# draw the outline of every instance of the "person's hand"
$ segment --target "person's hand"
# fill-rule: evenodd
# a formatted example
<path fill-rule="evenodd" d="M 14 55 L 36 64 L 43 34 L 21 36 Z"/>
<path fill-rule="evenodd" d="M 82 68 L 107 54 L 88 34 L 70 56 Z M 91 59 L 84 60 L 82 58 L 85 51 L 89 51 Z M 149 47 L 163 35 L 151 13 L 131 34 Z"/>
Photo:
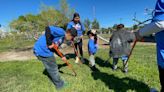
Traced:
<path fill-rule="evenodd" d="M 66 61 L 67 60 L 66 57 L 62 57 L 62 61 Z"/>
<path fill-rule="evenodd" d="M 80 37 L 83 41 L 83 35 L 82 35 Z"/>
<path fill-rule="evenodd" d="M 55 44 L 53 44 L 51 45 L 47 47 L 51 49 L 53 48 Z"/>
<path fill-rule="evenodd" d="M 99 47 L 97 43 L 95 46 L 97 49 Z"/>

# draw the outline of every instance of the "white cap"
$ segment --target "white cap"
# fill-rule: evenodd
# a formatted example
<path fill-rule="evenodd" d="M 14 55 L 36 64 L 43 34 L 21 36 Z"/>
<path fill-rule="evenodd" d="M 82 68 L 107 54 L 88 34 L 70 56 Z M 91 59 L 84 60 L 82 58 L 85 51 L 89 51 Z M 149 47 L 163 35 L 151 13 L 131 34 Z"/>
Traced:
<path fill-rule="evenodd" d="M 96 29 L 91 29 L 91 32 L 94 34 L 96 34 Z"/>

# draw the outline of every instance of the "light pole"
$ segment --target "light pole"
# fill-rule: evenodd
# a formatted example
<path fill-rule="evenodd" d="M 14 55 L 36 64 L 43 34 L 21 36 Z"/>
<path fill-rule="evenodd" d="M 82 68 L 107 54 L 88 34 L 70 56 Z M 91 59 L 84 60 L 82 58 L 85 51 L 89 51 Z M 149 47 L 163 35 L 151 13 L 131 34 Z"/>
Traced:
<path fill-rule="evenodd" d="M 122 22 L 123 18 L 120 18 L 120 25 Z"/>

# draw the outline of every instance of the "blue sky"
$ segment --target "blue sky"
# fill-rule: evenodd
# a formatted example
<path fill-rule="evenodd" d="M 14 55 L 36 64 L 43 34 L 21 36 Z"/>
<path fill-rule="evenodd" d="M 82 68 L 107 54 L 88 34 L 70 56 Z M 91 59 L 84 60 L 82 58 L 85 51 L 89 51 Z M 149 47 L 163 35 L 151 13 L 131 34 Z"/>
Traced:
<path fill-rule="evenodd" d="M 111 26 L 114 24 L 120 23 L 120 18 L 122 19 L 121 22 L 125 24 L 126 26 L 130 26 L 134 24 L 134 23 L 132 20 L 134 14 L 136 11 L 136 15 L 137 19 L 141 20 L 141 21 L 146 19 L 147 17 L 144 13 L 144 9 L 147 8 L 154 9 L 156 0 L 67 0 L 69 4 L 70 7 L 75 8 L 76 12 L 79 12 L 82 20 L 88 18 L 91 20 L 93 20 L 94 16 L 93 11 L 93 5 L 95 8 L 95 16 L 100 23 L 101 28 L 102 27 L 106 27 Z M 59 7 L 59 0 L 1 0 L 0 5 L 0 24 L 5 25 L 9 24 L 12 20 L 17 18 L 18 16 L 23 15 L 30 13 L 35 14 L 39 13 L 39 8 L 41 3 L 45 3 L 45 4 L 53 6 L 58 9 Z"/>

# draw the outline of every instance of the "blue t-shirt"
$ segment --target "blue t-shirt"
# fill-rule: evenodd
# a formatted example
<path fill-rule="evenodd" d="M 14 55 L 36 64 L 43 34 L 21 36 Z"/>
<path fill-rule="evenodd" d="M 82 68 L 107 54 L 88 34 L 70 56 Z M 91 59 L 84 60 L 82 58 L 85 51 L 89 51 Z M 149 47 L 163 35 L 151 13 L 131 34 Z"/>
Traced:
<path fill-rule="evenodd" d="M 157 61 L 159 66 L 164 69 L 164 30 L 159 31 L 161 32 L 156 33 L 155 38 L 156 38 L 157 48 Z M 155 9 L 155 14 L 153 20 L 154 21 L 163 21 L 164 19 L 164 0 L 157 0 L 156 6 Z"/>
<path fill-rule="evenodd" d="M 164 69 L 164 31 L 163 31 L 156 33 L 155 38 L 156 38 L 157 48 L 157 57 L 158 65 L 162 68 Z"/>
<path fill-rule="evenodd" d="M 77 36 L 82 36 L 83 34 L 83 32 L 85 29 L 84 25 L 82 23 L 78 23 L 76 24 L 72 21 L 68 23 L 67 28 L 68 29 L 75 28 L 77 31 Z"/>
<path fill-rule="evenodd" d="M 34 45 L 33 49 L 36 56 L 49 57 L 53 56 L 53 52 L 49 49 L 47 45 L 46 38 L 45 34 L 43 34 L 37 41 Z M 63 43 L 65 35 L 65 31 L 61 28 L 54 26 L 49 26 L 51 33 L 51 34 L 53 37 L 52 42 L 58 45 L 59 46 Z"/>
<path fill-rule="evenodd" d="M 97 52 L 98 46 L 99 45 L 95 44 L 93 39 L 89 39 L 88 44 L 88 50 L 89 54 L 92 54 L 93 55 Z"/>
<path fill-rule="evenodd" d="M 157 0 L 156 6 L 155 9 L 155 14 L 153 20 L 164 20 L 164 0 Z"/>

